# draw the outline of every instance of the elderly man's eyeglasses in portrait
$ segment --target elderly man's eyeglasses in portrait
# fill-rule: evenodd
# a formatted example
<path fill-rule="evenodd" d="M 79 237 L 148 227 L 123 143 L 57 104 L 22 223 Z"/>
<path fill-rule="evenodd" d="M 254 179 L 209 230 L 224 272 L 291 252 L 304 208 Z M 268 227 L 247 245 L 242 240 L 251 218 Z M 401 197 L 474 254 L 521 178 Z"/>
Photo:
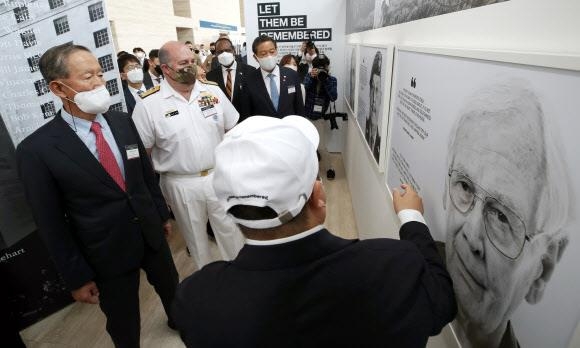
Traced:
<path fill-rule="evenodd" d="M 475 206 L 475 198 L 479 198 L 482 202 L 483 206 L 483 217 L 486 234 L 492 245 L 503 255 L 509 259 L 514 260 L 518 258 L 522 252 L 525 242 L 531 239 L 526 233 L 526 228 L 524 222 L 515 212 L 500 201 L 492 196 L 480 186 L 476 184 L 465 174 L 460 171 L 450 169 L 449 174 L 449 194 L 451 201 L 457 210 L 464 214 L 469 213 Z"/>

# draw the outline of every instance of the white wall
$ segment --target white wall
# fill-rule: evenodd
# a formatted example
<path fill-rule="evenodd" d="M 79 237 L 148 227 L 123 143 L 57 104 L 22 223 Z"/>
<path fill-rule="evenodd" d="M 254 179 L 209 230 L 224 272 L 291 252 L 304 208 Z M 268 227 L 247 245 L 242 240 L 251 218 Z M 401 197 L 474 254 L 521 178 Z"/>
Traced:
<path fill-rule="evenodd" d="M 491 50 L 527 52 L 538 52 L 548 54 L 580 55 L 580 0 L 511 0 L 505 2 L 388 27 L 347 35 L 347 43 L 386 44 Z M 349 121 L 344 159 L 360 238 L 389 237 L 397 237 L 397 220 L 391 206 L 392 201 L 385 185 L 385 174 L 378 173 L 355 120 L 351 117 Z M 430 342 L 430 346 L 456 346 L 448 336 L 444 339 L 439 338 L 436 343 Z M 577 335 L 569 347 L 580 347 L 580 335 Z"/>
<path fill-rule="evenodd" d="M 219 37 L 220 30 L 200 28 L 199 21 L 204 20 L 223 24 L 236 25 L 239 32 L 230 33 L 232 37 L 237 37 L 242 30 L 241 23 L 239 0 L 223 0 L 210 2 L 203 0 L 190 0 L 189 4 L 191 12 L 191 18 L 174 15 L 173 0 L 157 0 L 153 1 L 131 0 L 118 1 L 106 0 L 107 13 L 109 20 L 113 22 L 115 27 L 117 50 L 123 50 L 131 52 L 134 47 L 141 47 L 148 53 L 151 49 L 160 48 L 165 42 L 178 39 L 176 28 L 191 28 L 193 32 L 193 37 L 182 39 L 192 41 L 198 44 L 204 43 L 209 49 L 209 42 L 214 41 Z"/>

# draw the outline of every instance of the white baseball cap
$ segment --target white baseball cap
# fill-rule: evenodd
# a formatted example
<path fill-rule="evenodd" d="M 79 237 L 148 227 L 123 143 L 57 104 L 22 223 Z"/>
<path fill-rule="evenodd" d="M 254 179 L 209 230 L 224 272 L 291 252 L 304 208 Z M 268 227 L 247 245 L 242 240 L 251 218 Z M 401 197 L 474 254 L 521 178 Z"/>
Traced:
<path fill-rule="evenodd" d="M 311 195 L 318 172 L 318 162 L 316 151 L 319 141 L 318 132 L 311 122 L 300 116 L 288 116 L 282 119 L 264 116 L 253 116 L 242 122 L 228 132 L 215 151 L 216 160 L 214 169 L 213 186 L 218 199 L 227 212 L 232 206 L 243 205 L 259 207 L 268 207 L 274 210 L 278 216 L 272 219 L 256 220 L 248 220 L 237 218 L 230 214 L 235 222 L 249 228 L 262 229 L 280 226 L 298 215 Z"/>

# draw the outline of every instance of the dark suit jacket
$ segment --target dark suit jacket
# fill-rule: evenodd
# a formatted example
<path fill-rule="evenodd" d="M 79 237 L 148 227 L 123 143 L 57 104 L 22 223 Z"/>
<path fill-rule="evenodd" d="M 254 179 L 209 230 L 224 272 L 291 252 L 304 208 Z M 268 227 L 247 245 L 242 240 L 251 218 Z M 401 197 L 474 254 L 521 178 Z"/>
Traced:
<path fill-rule="evenodd" d="M 233 96 L 232 103 L 241 116 L 238 122 L 243 121 L 248 115 L 243 113 L 246 111 L 242 109 L 242 101 L 245 97 L 247 86 L 247 77 L 256 69 L 248 65 L 237 61 L 236 75 L 232 90 Z M 223 78 L 222 68 L 220 64 L 219 67 L 210 71 L 206 76 L 208 80 L 212 81 L 217 83 L 223 92 L 227 95 L 225 86 L 226 82 Z"/>
<path fill-rule="evenodd" d="M 302 239 L 279 245 L 267 246 L 245 245 L 235 260 L 214 262 L 187 278 L 179 285 L 172 309 L 175 321 L 188 347 L 226 346 L 251 347 L 416 347 L 425 347 L 428 336 L 437 334 L 456 315 L 456 305 L 451 280 L 437 252 L 427 227 L 423 223 L 409 222 L 402 226 L 400 234 L 402 240 L 380 239 L 359 241 L 341 239 L 323 230 Z"/>
<path fill-rule="evenodd" d="M 136 101 L 134 97 L 130 91 L 128 86 L 124 83 L 123 84 L 123 91 L 126 104 L 127 108 L 127 113 L 132 116 L 132 113 L 136 104 Z"/>
<path fill-rule="evenodd" d="M 243 99 L 243 105 L 244 113 L 250 116 L 258 115 L 271 116 L 281 118 L 288 115 L 299 115 L 304 116 L 304 105 L 301 88 L 301 82 L 296 72 L 288 68 L 280 67 L 280 80 L 279 103 L 278 110 L 275 109 L 267 90 L 260 68 L 255 69 L 248 77 L 248 85 L 247 92 L 248 97 Z M 289 89 L 293 87 L 294 93 L 288 93 Z"/>
<path fill-rule="evenodd" d="M 44 240 L 52 257 L 70 289 L 76 289 L 93 279 L 112 277 L 139 268 L 146 244 L 156 251 L 165 242 L 161 223 L 169 218 L 169 212 L 156 181 L 151 164 L 131 118 L 125 113 L 109 112 L 104 115 L 112 131 L 124 162 L 127 192 L 123 192 L 66 122 L 61 118 L 60 111 L 54 119 L 40 128 L 20 143 L 17 149 L 17 159 L 20 176 L 40 234 Z M 138 146 L 139 157 L 128 160 L 126 146 Z"/>
<path fill-rule="evenodd" d="M 154 87 L 154 84 L 150 75 L 148 71 L 146 70 L 144 70 L 143 79 L 143 84 L 144 84 L 146 89 L 149 89 Z"/>

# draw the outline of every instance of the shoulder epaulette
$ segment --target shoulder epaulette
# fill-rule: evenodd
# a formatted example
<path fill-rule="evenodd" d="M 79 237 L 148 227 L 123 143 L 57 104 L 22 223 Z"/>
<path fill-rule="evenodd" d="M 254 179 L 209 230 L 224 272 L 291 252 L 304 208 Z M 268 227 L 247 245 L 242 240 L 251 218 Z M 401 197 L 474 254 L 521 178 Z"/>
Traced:
<path fill-rule="evenodd" d="M 140 95 L 141 99 L 143 99 L 159 91 L 160 90 L 160 86 L 158 85 L 152 88 L 147 90 Z"/>
<path fill-rule="evenodd" d="M 208 85 L 219 86 L 218 83 L 217 83 L 213 81 L 206 80 L 204 81 L 200 81 L 203 83 Z"/>

